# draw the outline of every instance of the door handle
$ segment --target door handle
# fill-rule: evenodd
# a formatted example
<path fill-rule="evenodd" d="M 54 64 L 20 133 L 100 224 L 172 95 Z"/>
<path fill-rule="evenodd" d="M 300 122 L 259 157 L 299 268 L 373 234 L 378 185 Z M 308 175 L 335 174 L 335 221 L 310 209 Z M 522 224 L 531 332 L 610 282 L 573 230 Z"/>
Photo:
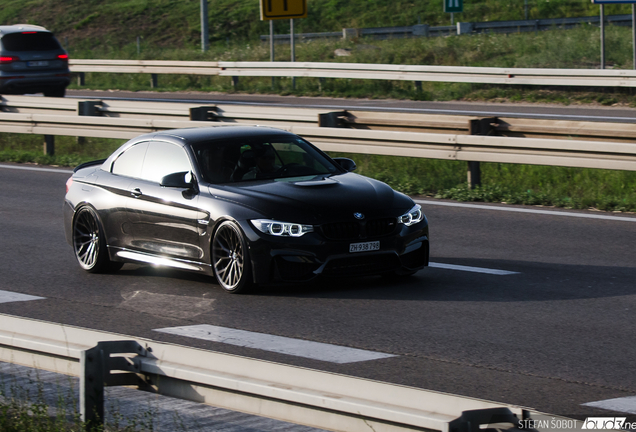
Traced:
<path fill-rule="evenodd" d="M 130 191 L 132 196 L 135 197 L 140 197 L 142 195 L 142 191 L 138 188 L 136 188 Z"/>

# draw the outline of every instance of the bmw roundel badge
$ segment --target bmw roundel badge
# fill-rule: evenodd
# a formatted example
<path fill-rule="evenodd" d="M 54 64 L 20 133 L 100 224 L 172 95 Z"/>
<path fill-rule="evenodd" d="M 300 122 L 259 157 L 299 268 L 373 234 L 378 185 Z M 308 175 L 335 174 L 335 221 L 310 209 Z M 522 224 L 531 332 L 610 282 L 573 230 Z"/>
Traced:
<path fill-rule="evenodd" d="M 361 220 L 365 218 L 364 214 L 363 214 L 359 212 L 356 212 L 355 211 L 354 216 L 356 219 Z"/>

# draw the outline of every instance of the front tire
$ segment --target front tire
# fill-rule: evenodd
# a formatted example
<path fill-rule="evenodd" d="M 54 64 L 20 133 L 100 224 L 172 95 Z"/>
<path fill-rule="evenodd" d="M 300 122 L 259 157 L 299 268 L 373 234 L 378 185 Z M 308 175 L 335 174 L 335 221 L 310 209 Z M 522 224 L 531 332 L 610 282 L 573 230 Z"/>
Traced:
<path fill-rule="evenodd" d="M 73 223 L 73 245 L 76 258 L 83 270 L 92 273 L 100 273 L 118 270 L 124 264 L 117 262 L 111 262 L 109 258 L 104 233 L 96 213 L 91 207 L 85 206 L 77 210 Z"/>
<path fill-rule="evenodd" d="M 246 242 L 241 230 L 237 224 L 231 221 L 225 221 L 219 226 L 214 235 L 212 243 L 212 257 L 215 276 L 219 284 L 226 292 L 233 293 L 243 293 L 249 290 L 253 284 L 252 279 L 251 264 Z"/>

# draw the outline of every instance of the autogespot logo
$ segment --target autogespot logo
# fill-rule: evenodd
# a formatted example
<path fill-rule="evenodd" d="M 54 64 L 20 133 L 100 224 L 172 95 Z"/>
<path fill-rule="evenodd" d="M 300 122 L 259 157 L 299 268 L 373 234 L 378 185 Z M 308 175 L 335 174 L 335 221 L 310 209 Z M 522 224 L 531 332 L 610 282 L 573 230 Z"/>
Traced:
<path fill-rule="evenodd" d="M 587 417 L 582 426 L 582 429 L 609 430 L 633 429 L 636 427 L 636 423 L 631 423 L 633 424 L 626 423 L 626 417 Z"/>

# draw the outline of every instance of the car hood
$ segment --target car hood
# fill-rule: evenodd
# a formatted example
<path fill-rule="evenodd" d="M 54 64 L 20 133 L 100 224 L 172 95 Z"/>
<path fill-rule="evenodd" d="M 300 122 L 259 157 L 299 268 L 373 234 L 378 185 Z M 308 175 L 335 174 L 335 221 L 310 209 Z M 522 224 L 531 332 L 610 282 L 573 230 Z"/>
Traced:
<path fill-rule="evenodd" d="M 397 216 L 409 210 L 414 204 L 410 198 L 395 191 L 385 183 L 352 173 L 321 178 L 303 178 L 283 179 L 275 181 L 257 181 L 210 187 L 210 192 L 218 199 L 224 199 L 251 208 L 266 217 L 277 218 L 300 217 L 304 220 L 318 220 L 341 219 L 343 214 L 348 214 L 359 211 L 369 217 L 378 217 Z"/>

